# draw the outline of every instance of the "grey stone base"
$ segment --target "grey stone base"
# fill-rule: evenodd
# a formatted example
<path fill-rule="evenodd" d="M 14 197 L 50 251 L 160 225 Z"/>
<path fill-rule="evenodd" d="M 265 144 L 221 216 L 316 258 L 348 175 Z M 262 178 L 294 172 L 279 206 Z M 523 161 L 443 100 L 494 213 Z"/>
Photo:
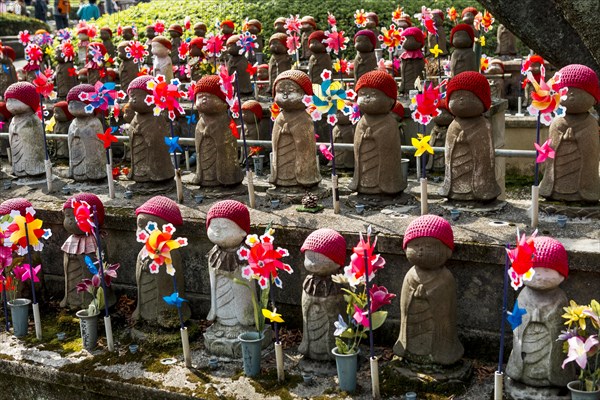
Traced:
<path fill-rule="evenodd" d="M 241 184 L 229 187 L 215 186 L 217 187 L 200 187 L 199 192 L 204 195 L 208 199 L 229 199 L 235 196 L 240 196 L 247 195 L 248 191 L 247 187 Z"/>
<path fill-rule="evenodd" d="M 320 199 L 330 196 L 330 191 L 322 186 L 316 186 L 309 188 L 298 186 L 293 186 L 291 187 L 272 187 L 266 190 L 267 199 L 279 199 L 284 204 L 300 204 L 303 197 L 309 192 L 315 195 Z"/>
<path fill-rule="evenodd" d="M 417 202 L 413 196 L 407 193 L 402 192 L 396 195 L 374 194 L 366 194 L 354 193 L 348 196 L 345 203 L 350 207 L 354 208 L 358 204 L 363 204 L 370 209 L 382 209 L 389 206 L 398 205 L 408 205 L 417 204 Z"/>
<path fill-rule="evenodd" d="M 170 193 L 174 191 L 175 187 L 175 180 L 173 179 L 157 182 L 136 182 L 128 186 L 126 190 L 132 191 L 136 195 L 150 195 L 152 196 L 162 194 Z"/>
<path fill-rule="evenodd" d="M 571 399 L 569 391 L 566 387 L 561 388 L 553 387 L 535 387 L 529 386 L 506 377 L 504 386 L 505 390 L 505 394 L 508 399 L 515 400 L 566 400 Z"/>
<path fill-rule="evenodd" d="M 474 202 L 464 201 L 457 201 L 448 199 L 443 202 L 439 205 L 444 209 L 449 210 L 456 209 L 464 212 L 468 212 L 482 214 L 494 213 L 502 210 L 506 206 L 507 202 L 500 200 L 495 200 L 491 202 L 487 203 Z"/>
<path fill-rule="evenodd" d="M 242 358 L 241 345 L 238 336 L 243 333 L 254 330 L 254 327 L 234 326 L 225 326 L 218 323 L 215 323 L 209 327 L 204 334 L 204 342 L 207 352 L 213 355 L 234 358 Z M 272 342 L 272 331 L 269 327 L 265 329 L 265 334 L 262 343 L 262 347 L 263 349 L 269 346 Z"/>
<path fill-rule="evenodd" d="M 460 360 L 452 366 L 426 365 L 418 365 L 402 361 L 395 364 L 391 367 L 396 375 L 413 384 L 416 389 L 423 385 L 427 386 L 429 385 L 434 386 L 436 392 L 449 391 L 451 392 L 458 387 L 467 385 L 472 375 L 472 362 L 465 360 Z"/>
<path fill-rule="evenodd" d="M 539 205 L 539 210 L 550 215 L 564 215 L 570 218 L 585 218 L 600 219 L 600 204 L 598 203 L 587 206 L 583 205 L 577 205 L 579 206 L 564 204 L 559 204 L 540 200 Z"/>

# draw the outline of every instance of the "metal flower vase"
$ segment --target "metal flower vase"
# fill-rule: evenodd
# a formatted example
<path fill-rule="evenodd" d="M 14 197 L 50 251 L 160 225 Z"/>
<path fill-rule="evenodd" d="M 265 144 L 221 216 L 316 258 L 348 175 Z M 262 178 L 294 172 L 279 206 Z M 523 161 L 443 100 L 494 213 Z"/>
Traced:
<path fill-rule="evenodd" d="M 238 338 L 241 344 L 244 373 L 247 377 L 252 377 L 257 376 L 260 372 L 261 357 L 262 343 L 264 335 L 257 332 L 247 332 L 239 335 Z"/>
<path fill-rule="evenodd" d="M 95 349 L 97 345 L 98 335 L 98 319 L 99 313 L 92 315 L 88 315 L 88 310 L 80 310 L 75 314 L 80 321 L 80 328 L 83 346 L 86 350 L 91 351 Z"/>
<path fill-rule="evenodd" d="M 29 307 L 32 300 L 20 298 L 7 302 L 11 310 L 11 314 L 13 329 L 13 334 L 17 337 L 22 337 L 26 336 L 28 332 L 29 316 Z"/>

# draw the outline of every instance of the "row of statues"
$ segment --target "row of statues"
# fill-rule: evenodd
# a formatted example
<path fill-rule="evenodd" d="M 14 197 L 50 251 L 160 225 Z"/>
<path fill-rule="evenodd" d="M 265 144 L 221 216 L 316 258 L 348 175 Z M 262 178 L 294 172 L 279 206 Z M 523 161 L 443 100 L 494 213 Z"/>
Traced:
<path fill-rule="evenodd" d="M 464 350 L 458 336 L 457 317 L 457 287 L 452 272 L 445 266 L 455 247 L 453 229 L 445 219 L 434 215 L 423 215 L 412 221 L 404 233 L 402 247 L 411 266 L 404 277 L 400 297 L 400 332 L 392 350 L 414 368 L 436 366 L 449 368 L 461 360 Z M 526 282 L 516 301 L 526 311 L 521 325 L 515 328 L 513 349 L 506 370 L 508 376 L 519 382 L 536 387 L 563 386 L 573 378 L 573 369 L 561 369 L 562 345 L 555 340 L 562 328 L 561 309 L 567 305 L 566 295 L 559 286 L 568 276 L 569 268 L 565 248 L 558 240 L 547 237 L 533 237 L 536 253 L 533 278 Z M 236 253 L 251 230 L 250 215 L 246 205 L 233 200 L 223 200 L 212 205 L 206 216 L 206 235 L 214 245 L 207 255 L 210 284 L 210 310 L 206 319 L 214 322 L 204 335 L 207 352 L 218 355 L 239 356 L 238 334 L 253 329 L 254 321 L 251 292 L 255 287 L 235 284 L 235 279 L 241 279 L 242 264 Z M 343 269 L 347 259 L 347 243 L 343 236 L 335 230 L 324 228 L 312 232 L 305 240 L 300 250 L 304 255 L 304 264 L 307 274 L 302 286 L 303 337 L 298 349 L 305 357 L 315 360 L 329 360 L 335 346 L 334 325 L 345 306 L 341 286 L 331 279 Z M 97 208 L 99 225 L 104 222 L 104 206 L 98 197 L 89 193 L 80 193 L 66 201 L 64 207 L 64 227 L 70 235 L 62 248 L 64 254 L 65 294 L 60 306 L 74 308 L 82 307 L 85 294 L 75 292 L 76 283 L 89 274 L 82 258 L 97 251 L 94 240 L 80 231 L 75 222 L 71 205 L 71 200 L 86 201 Z M 135 320 L 170 328 L 179 326 L 175 311 L 161 300 L 172 292 L 173 278 L 167 274 L 151 273 L 141 251 L 136 263 L 137 305 L 133 315 Z M 182 225 L 183 221 L 178 205 L 167 197 L 155 196 L 136 209 L 137 227 L 142 230 L 148 223 Z M 171 255 L 180 297 L 185 298 L 184 265 L 180 256 L 176 253 Z M 4 215 L 30 202 L 17 198 L 1 203 L 0 209 Z M 184 302 L 182 311 L 184 320 L 190 318 L 191 314 L 188 304 Z"/>
<path fill-rule="evenodd" d="M 496 182 L 494 147 L 490 124 L 483 115 L 491 106 L 490 87 L 485 77 L 478 72 L 466 71 L 451 79 L 447 86 L 445 107 L 454 118 L 448 125 L 445 140 L 445 175 L 440 194 L 448 199 L 487 202 L 496 199 L 502 191 Z M 544 197 L 554 200 L 596 202 L 600 196 L 600 179 L 597 168 L 599 154 L 597 123 L 588 110 L 600 100 L 598 80 L 591 68 L 580 65 L 570 65 L 560 71 L 562 85 L 568 88 L 565 116 L 555 118 L 550 128 L 550 139 L 557 156 L 550 160 L 539 190 Z M 366 73 L 357 82 L 358 107 L 362 115 L 354 131 L 354 176 L 348 188 L 359 193 L 395 195 L 401 193 L 407 185 L 400 168 L 401 149 L 400 134 L 392 112 L 397 103 L 397 86 L 392 76 L 379 70 Z M 269 181 L 277 187 L 293 187 L 305 190 L 317 186 L 321 180 L 315 152 L 316 143 L 313 123 L 303 101 L 304 96 L 313 94 L 309 75 L 298 70 L 288 70 L 278 76 L 273 87 L 275 99 L 281 111 L 275 120 L 272 133 L 272 160 Z M 195 134 L 197 158 L 196 174 L 193 183 L 206 187 L 233 186 L 242 183 L 243 175 L 239 165 L 236 140 L 231 133 L 228 106 L 216 75 L 202 77 L 195 88 L 195 102 L 199 115 Z M 163 139 L 169 132 L 165 118 L 152 114 L 152 107 L 143 101 L 151 92 L 146 83 L 153 77 L 145 75 L 135 78 L 129 86 L 129 108 L 135 113 L 129 128 L 132 154 L 131 179 L 137 182 L 163 182 L 173 178 L 170 155 Z M 5 94 L 7 111 L 13 115 L 9 129 L 14 175 L 18 177 L 34 177 L 44 173 L 44 156 L 42 126 L 35 112 L 39 109 L 39 98 L 33 85 L 25 82 L 10 85 Z M 72 88 L 67 95 L 67 112 L 73 119 L 68 129 L 69 176 L 78 181 L 105 179 L 105 153 L 101 142 L 95 135 L 103 131 L 100 121 L 93 115 L 85 112 L 86 101 L 80 99 L 80 93 L 94 91 L 94 86 L 83 84 Z M 255 123 L 259 105 L 251 103 L 255 111 L 245 116 Z"/>

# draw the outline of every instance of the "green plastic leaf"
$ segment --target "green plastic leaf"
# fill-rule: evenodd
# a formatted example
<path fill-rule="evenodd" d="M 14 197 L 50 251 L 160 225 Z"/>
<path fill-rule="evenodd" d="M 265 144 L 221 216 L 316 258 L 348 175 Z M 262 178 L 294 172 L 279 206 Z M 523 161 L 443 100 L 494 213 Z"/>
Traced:
<path fill-rule="evenodd" d="M 351 328 L 349 328 L 346 330 L 341 334 L 338 336 L 341 338 L 351 339 L 354 338 L 355 334 L 354 330 Z"/>
<path fill-rule="evenodd" d="M 366 301 L 362 299 L 355 293 L 345 288 L 341 288 L 343 289 L 341 290 L 349 294 L 356 305 L 357 304 L 360 307 L 358 308 L 364 309 L 366 304 Z M 349 301 L 346 302 L 350 303 Z"/>
<path fill-rule="evenodd" d="M 100 310 L 105 307 L 105 299 L 104 292 L 102 287 L 98 287 L 96 296 L 97 302 L 97 306 L 98 310 Z"/>
<path fill-rule="evenodd" d="M 387 317 L 388 313 L 387 311 L 377 311 L 371 315 L 372 323 L 372 329 L 375 330 L 382 326 L 385 321 Z"/>
<path fill-rule="evenodd" d="M 248 281 L 244 279 L 244 280 L 237 278 L 233 278 L 234 283 L 245 286 L 245 287 L 249 287 L 249 281 Z"/>
<path fill-rule="evenodd" d="M 347 345 L 342 339 L 338 337 L 335 340 L 338 352 L 338 353 L 343 354 L 347 354 L 349 350 L 348 346 Z"/>

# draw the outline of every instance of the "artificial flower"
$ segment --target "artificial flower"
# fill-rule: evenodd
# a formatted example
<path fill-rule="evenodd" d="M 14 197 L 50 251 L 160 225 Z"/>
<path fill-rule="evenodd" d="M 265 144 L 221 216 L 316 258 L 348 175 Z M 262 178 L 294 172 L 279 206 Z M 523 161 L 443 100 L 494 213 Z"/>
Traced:
<path fill-rule="evenodd" d="M 41 269 L 41 265 L 37 265 L 36 267 L 30 268 L 30 264 L 24 264 L 21 266 L 16 266 L 13 268 L 13 272 L 16 278 L 22 282 L 26 282 L 28 280 L 33 280 L 34 283 L 39 283 L 40 281 L 38 275 Z"/>
<path fill-rule="evenodd" d="M 398 30 L 394 24 L 391 24 L 388 30 L 386 27 L 381 28 L 382 34 L 378 36 L 381 43 L 381 48 L 387 48 L 388 52 L 392 53 L 402 44 L 403 38 L 401 34 L 401 30 Z"/>
<path fill-rule="evenodd" d="M 567 320 L 564 324 L 571 328 L 571 324 L 578 324 L 581 330 L 585 331 L 586 327 L 586 316 L 585 312 L 587 306 L 579 305 L 574 301 L 570 299 L 570 306 L 562 308 L 566 313 L 561 316 Z"/>
<path fill-rule="evenodd" d="M 285 321 L 281 318 L 281 314 L 277 313 L 275 309 L 275 311 L 268 310 L 270 309 L 263 308 L 261 311 L 263 316 L 268 319 L 272 322 L 281 323 Z"/>
<path fill-rule="evenodd" d="M 348 329 L 348 325 L 346 323 L 343 319 L 341 315 L 338 315 L 338 321 L 334 322 L 335 331 L 334 332 L 334 336 L 339 336 L 343 334 Z"/>
<path fill-rule="evenodd" d="M 355 23 L 357 27 L 361 28 L 366 26 L 367 19 L 366 16 L 364 9 L 357 9 L 354 14 Z"/>
<path fill-rule="evenodd" d="M 368 315 L 369 314 L 365 311 L 364 311 L 359 307 L 355 304 L 354 303 L 354 308 L 355 312 L 353 315 L 353 319 L 355 320 L 357 324 L 361 325 L 366 328 L 369 328 L 370 326 Z"/>
<path fill-rule="evenodd" d="M 159 116 L 162 110 L 167 110 L 169 119 L 174 122 L 176 116 L 176 111 L 182 116 L 185 112 L 179 102 L 179 98 L 184 98 L 188 95 L 178 88 L 180 83 L 178 79 L 173 79 L 169 82 L 166 82 L 164 75 L 159 75 L 147 82 L 147 88 L 153 93 L 149 95 L 146 95 L 145 102 L 148 105 L 154 105 L 153 112 L 155 116 Z"/>
<path fill-rule="evenodd" d="M 293 270 L 288 264 L 283 263 L 280 259 L 289 255 L 288 250 L 281 248 L 275 249 L 273 243 L 274 239 L 273 235 L 268 232 L 259 237 L 256 235 L 248 235 L 245 242 L 250 247 L 241 246 L 237 253 L 240 260 L 247 261 L 248 265 L 244 266 L 241 271 L 242 275 L 245 279 L 256 279 L 261 289 L 266 289 L 271 281 L 278 287 L 282 288 L 282 282 L 278 275 L 278 269 L 292 274 Z"/>
<path fill-rule="evenodd" d="M 551 144 L 551 140 L 550 138 L 544 142 L 541 146 L 534 142 L 534 147 L 535 147 L 538 154 L 536 159 L 536 163 L 542 163 L 548 158 L 554 159 L 555 157 L 555 150 L 552 149 Z"/>
<path fill-rule="evenodd" d="M 513 331 L 522 324 L 522 316 L 526 314 L 526 309 L 522 308 L 519 308 L 518 304 L 518 300 L 516 300 L 512 311 L 507 311 L 507 320 L 510 324 Z"/>
<path fill-rule="evenodd" d="M 103 142 L 103 146 L 105 149 L 109 149 L 112 143 L 114 143 L 118 142 L 117 138 L 113 135 L 112 136 L 113 127 L 108 127 L 105 132 L 97 134 L 97 137 Z"/>
<path fill-rule="evenodd" d="M 343 59 L 338 58 L 333 65 L 334 70 L 339 73 L 346 74 L 348 71 L 348 61 L 342 58 Z"/>
<path fill-rule="evenodd" d="M 428 142 L 432 139 L 430 135 L 425 136 L 422 134 L 417 134 L 418 138 L 411 138 L 411 143 L 415 148 L 416 146 L 415 157 L 419 157 L 426 152 L 432 154 L 434 153 L 433 149 Z"/>
<path fill-rule="evenodd" d="M 552 78 L 546 82 L 544 81 L 545 71 L 545 67 L 541 64 L 541 75 L 538 83 L 530 70 L 527 75 L 529 81 L 535 90 L 531 93 L 532 102 L 528 109 L 529 114 L 533 116 L 539 116 L 541 122 L 545 125 L 549 125 L 552 121 L 553 117 L 559 117 L 565 115 L 566 111 L 565 107 L 559 104 L 566 96 L 568 89 L 567 87 L 561 87 L 560 83 L 560 74 L 558 73 Z"/>
<path fill-rule="evenodd" d="M 490 63 L 490 59 L 484 54 L 481 55 L 480 64 L 480 72 L 483 73 L 487 72 L 489 69 Z"/>
<path fill-rule="evenodd" d="M 315 105 L 315 110 L 311 115 L 314 121 L 321 119 L 322 115 L 327 115 L 327 122 L 332 126 L 337 123 L 337 118 L 336 114 L 339 109 L 346 115 L 351 114 L 351 108 L 346 104 L 346 100 L 351 100 L 356 97 L 356 93 L 352 90 L 345 90 L 341 81 L 332 81 L 332 72 L 326 69 L 321 72 L 322 84 L 313 84 L 313 96 L 305 95 L 303 101 L 306 106 Z"/>
<path fill-rule="evenodd" d="M 1 277 L 0 275 L 0 280 L 2 281 L 2 285 L 0 285 L 0 293 L 1 293 L 5 290 L 8 292 L 12 292 L 16 290 L 16 286 L 15 282 L 11 276 L 8 276 L 4 278 L 3 274 Z"/>
<path fill-rule="evenodd" d="M 348 280 L 350 286 L 355 287 L 360 284 L 365 282 L 365 263 L 364 256 L 366 251 L 369 275 L 369 280 L 372 280 L 376 271 L 383 268 L 385 264 L 385 259 L 378 254 L 374 254 L 377 241 L 376 237 L 372 244 L 370 238 L 371 227 L 369 226 L 367 233 L 367 240 L 365 241 L 361 232 L 359 236 L 359 243 L 353 249 L 350 264 L 344 268 L 344 274 Z"/>
<path fill-rule="evenodd" d="M 168 304 L 175 307 L 180 308 L 184 302 L 188 301 L 187 300 L 180 297 L 178 292 L 173 292 L 171 295 L 167 296 L 163 296 L 163 300 Z"/>
<path fill-rule="evenodd" d="M 458 14 L 454 6 L 446 9 L 447 15 L 451 22 L 456 22 L 457 18 L 458 18 Z"/>
<path fill-rule="evenodd" d="M 369 294 L 371 298 L 371 303 L 370 312 L 373 313 L 380 309 L 382 306 L 391 304 L 391 301 L 396 295 L 388 292 L 387 288 L 373 284 L 369 291 Z"/>
<path fill-rule="evenodd" d="M 567 358 L 563 361 L 562 368 L 564 369 L 566 364 L 569 362 L 574 361 L 578 364 L 581 369 L 585 369 L 587 365 L 588 352 L 592 351 L 599 343 L 598 339 L 594 334 L 583 341 L 582 337 L 576 336 L 571 338 L 567 340 L 568 346 L 568 353 Z"/>
<path fill-rule="evenodd" d="M 171 251 L 187 245 L 188 243 L 187 238 L 181 238 L 173 239 L 173 235 L 176 229 L 172 224 L 164 224 L 161 231 L 155 222 L 148 222 L 147 226 L 143 230 L 139 230 L 137 237 L 137 241 L 145 244 L 143 250 L 143 256 L 152 259 L 149 269 L 151 273 L 158 273 L 161 265 L 166 265 L 166 271 L 169 275 L 174 276 L 175 272 L 172 262 Z"/>
<path fill-rule="evenodd" d="M 270 108 L 271 120 L 274 121 L 280 113 L 281 111 L 280 107 L 278 106 L 276 102 L 273 102 Z"/>

